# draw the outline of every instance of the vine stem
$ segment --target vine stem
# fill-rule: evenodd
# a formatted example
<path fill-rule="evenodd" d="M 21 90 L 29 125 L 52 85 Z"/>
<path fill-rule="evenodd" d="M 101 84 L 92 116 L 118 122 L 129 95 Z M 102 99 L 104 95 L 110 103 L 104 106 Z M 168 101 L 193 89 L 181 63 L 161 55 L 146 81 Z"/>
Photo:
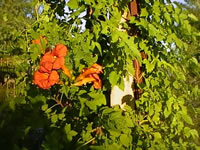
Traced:
<path fill-rule="evenodd" d="M 64 107 L 62 103 L 63 92 L 59 101 L 58 98 L 59 95 L 58 94 L 55 101 L 58 103 L 56 104 L 59 104 L 63 109 Z"/>
<path fill-rule="evenodd" d="M 55 104 L 46 110 L 45 112 L 47 112 L 47 110 L 51 109 L 56 106 L 61 104 L 56 103 L 58 104 Z"/>
<path fill-rule="evenodd" d="M 39 18 L 38 9 L 38 5 L 39 1 L 35 6 L 34 8 L 35 10 L 36 16 L 36 20 L 40 19 Z"/>
<path fill-rule="evenodd" d="M 90 140 L 83 144 L 79 147 L 76 149 L 78 150 L 84 146 L 88 144 L 94 140 L 95 140 L 95 137 L 91 139 Z"/>

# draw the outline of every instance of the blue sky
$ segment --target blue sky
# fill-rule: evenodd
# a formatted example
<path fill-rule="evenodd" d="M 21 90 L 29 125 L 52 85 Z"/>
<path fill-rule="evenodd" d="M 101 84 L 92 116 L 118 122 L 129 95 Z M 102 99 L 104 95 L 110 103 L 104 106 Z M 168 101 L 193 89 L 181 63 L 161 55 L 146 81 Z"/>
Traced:
<path fill-rule="evenodd" d="M 179 2 L 184 3 L 184 0 L 171 0 L 172 2 L 176 1 Z"/>

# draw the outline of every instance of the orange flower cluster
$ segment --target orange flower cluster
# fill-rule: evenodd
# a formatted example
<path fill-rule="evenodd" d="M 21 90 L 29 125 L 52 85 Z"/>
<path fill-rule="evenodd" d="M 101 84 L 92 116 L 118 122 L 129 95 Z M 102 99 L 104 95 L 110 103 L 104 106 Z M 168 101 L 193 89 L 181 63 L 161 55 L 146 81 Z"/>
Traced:
<path fill-rule="evenodd" d="M 48 89 L 59 81 L 59 76 L 56 70 L 61 69 L 63 69 L 63 72 L 69 77 L 71 77 L 70 71 L 68 69 L 64 64 L 64 57 L 66 56 L 67 52 L 68 51 L 66 46 L 62 44 L 57 44 L 55 48 L 54 48 L 52 52 L 50 51 L 45 53 L 41 59 L 40 63 L 40 67 L 38 71 L 34 73 L 34 84 L 39 86 L 40 88 L 44 89 Z"/>
<path fill-rule="evenodd" d="M 68 51 L 66 46 L 62 44 L 57 44 L 55 48 L 51 51 L 46 52 L 43 56 L 40 61 L 40 65 L 39 70 L 34 73 L 34 78 L 33 83 L 39 87 L 43 89 L 48 89 L 55 84 L 59 83 L 59 75 L 56 70 L 61 69 L 62 69 L 64 74 L 68 76 L 69 78 L 73 78 L 70 71 L 64 64 L 65 59 L 64 58 L 66 55 Z M 90 68 L 84 69 L 83 69 L 81 74 L 77 77 L 74 84 L 73 85 L 77 86 L 81 86 L 87 83 L 93 82 L 93 87 L 97 89 L 101 88 L 102 86 L 102 82 L 99 76 L 100 73 L 103 73 L 103 67 L 98 64 L 94 63 Z M 40 36 L 40 39 L 33 40 L 31 44 L 38 44 L 42 50 L 41 40 L 43 39 L 46 45 L 47 41 L 45 37 Z"/>
<path fill-rule="evenodd" d="M 84 69 L 83 70 L 81 74 L 76 78 L 74 85 L 77 86 L 81 86 L 87 83 L 93 82 L 93 87 L 97 89 L 101 88 L 102 86 L 102 82 L 98 74 L 103 73 L 103 67 L 98 64 L 94 63 L 96 64 L 93 64 L 90 68 Z"/>

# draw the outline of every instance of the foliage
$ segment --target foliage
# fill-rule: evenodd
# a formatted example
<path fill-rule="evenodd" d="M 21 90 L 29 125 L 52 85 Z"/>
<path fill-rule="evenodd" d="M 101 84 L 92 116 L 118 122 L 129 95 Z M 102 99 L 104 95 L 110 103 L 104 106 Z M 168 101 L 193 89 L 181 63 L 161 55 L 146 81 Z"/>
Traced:
<path fill-rule="evenodd" d="M 185 3 L 187 4 L 181 4 L 184 9 L 185 7 L 185 10 L 188 14 L 191 25 L 195 28 L 192 28 L 197 31 L 198 35 L 198 38 L 199 36 L 200 26 L 200 2 L 196 0 L 185 0 Z M 197 59 L 199 63 L 200 60 L 200 50 L 199 52 L 200 47 L 199 46 L 200 39 L 199 37 L 198 39 L 196 42 L 193 42 L 189 41 L 188 43 L 190 46 L 191 55 L 195 56 Z"/>
<path fill-rule="evenodd" d="M 185 2 L 185 4 L 182 4 L 184 8 L 186 8 L 191 14 L 189 16 L 191 20 L 192 18 L 192 20 L 197 22 L 195 24 L 193 21 L 192 25 L 199 29 L 200 27 L 199 21 L 198 23 L 197 21 L 199 20 L 200 16 L 199 12 L 200 12 L 199 8 L 200 10 L 200 2 L 197 0 L 184 0 Z"/>
<path fill-rule="evenodd" d="M 189 49 L 186 40 L 196 41 L 198 35 L 191 25 L 188 19 L 189 16 L 178 6 L 174 7 L 170 2 L 165 3 L 163 0 L 140 0 L 141 15 L 137 17 L 131 17 L 129 23 L 122 23 L 123 28 L 133 33 L 139 31 L 138 35 L 132 36 L 118 30 L 120 22 L 122 11 L 127 10 L 129 1 L 125 0 L 121 1 L 69 0 L 67 4 L 69 10 L 67 13 L 56 8 L 65 2 L 54 1 L 40 2 L 36 4 L 43 6 L 43 11 L 31 27 L 26 30 L 26 33 L 18 37 L 19 47 L 23 47 L 24 55 L 21 56 L 24 60 L 15 71 L 18 75 L 17 79 L 19 94 L 17 97 L 7 99 L 0 108 L 1 119 L 0 126 L 1 135 L 4 135 L 5 139 L 0 140 L 0 144 L 2 148 L 11 149 L 31 149 L 28 140 L 31 131 L 42 128 L 44 137 L 41 145 L 45 150 L 50 149 L 106 149 L 110 150 L 115 149 L 138 149 L 199 149 L 198 143 L 199 135 L 197 131 L 193 128 L 194 124 L 192 118 L 188 113 L 188 106 L 186 105 L 192 96 L 199 95 L 200 91 L 198 87 L 192 87 L 187 85 L 186 78 L 187 68 L 182 63 L 188 64 L 188 59 L 185 55 Z M 60 70 L 59 74 L 62 83 L 53 86 L 47 90 L 41 89 L 34 85 L 32 76 L 38 68 L 41 58 L 44 53 L 37 44 L 31 44 L 31 41 L 41 36 L 45 37 L 48 41 L 47 45 L 42 44 L 43 48 L 53 49 L 60 42 L 68 47 L 68 53 L 65 57 L 65 65 L 74 72 L 71 73 L 75 77 L 81 73 L 82 69 L 90 67 L 92 64 L 97 63 L 103 66 L 103 74 L 99 76 L 103 80 L 103 85 L 102 89 L 96 90 L 89 84 L 78 87 L 74 86 L 74 78 L 69 78 Z M 122 77 L 127 76 L 130 74 L 134 75 L 134 70 L 132 66 L 132 60 L 136 58 L 143 64 L 145 82 L 140 87 L 143 91 L 141 98 L 135 101 L 136 107 L 134 110 L 127 106 L 124 111 L 117 106 L 113 108 L 108 107 L 111 87 L 117 85 L 123 89 L 123 82 Z M 199 64 L 195 58 L 190 58 L 189 62 L 194 64 L 195 68 L 200 69 Z M 148 55 L 148 59 L 141 61 L 140 51 L 144 51 Z M 92 15 L 88 16 L 85 12 L 91 7 L 93 11 Z M 85 29 L 81 27 L 84 21 L 86 21 Z M 59 20 L 58 13 L 61 18 Z M 15 132 L 15 136 L 11 135 Z"/>
<path fill-rule="evenodd" d="M 188 59 L 189 63 L 183 63 L 185 64 L 184 67 L 187 68 L 186 78 L 188 86 L 190 86 L 190 88 L 195 87 L 192 95 L 189 101 L 187 101 L 187 105 L 192 106 L 194 106 L 194 108 L 190 108 L 190 114 L 195 114 L 196 118 L 195 116 L 194 122 L 196 127 L 200 132 L 199 123 L 200 110 L 199 112 L 200 105 L 200 95 L 196 94 L 196 89 L 198 89 L 200 85 L 200 79 L 199 64 L 198 64 L 200 61 L 200 49 L 199 45 L 200 41 L 200 39 L 198 36 L 197 41 L 190 41 L 192 40 L 187 41 L 188 44 L 190 48 L 190 51 L 186 52 L 186 54 L 185 54 Z M 196 30 L 199 35 L 200 31 L 200 2 L 196 0 L 185 0 L 185 4 L 181 4 L 185 10 L 189 15 L 188 14 L 191 25 L 195 28 L 192 30 Z"/>
<path fill-rule="evenodd" d="M 2 53 L 11 53 L 11 49 L 13 54 L 19 54 L 21 49 L 20 50 L 18 46 L 14 41 L 16 36 L 19 36 L 20 33 L 24 31 L 25 28 L 30 25 L 31 21 L 34 20 L 34 17 L 31 0 L 1 0 L 0 3 L 0 18 L 1 22 L 0 31 L 1 36 L 0 39 L 0 46 L 1 44 L 0 51 Z"/>

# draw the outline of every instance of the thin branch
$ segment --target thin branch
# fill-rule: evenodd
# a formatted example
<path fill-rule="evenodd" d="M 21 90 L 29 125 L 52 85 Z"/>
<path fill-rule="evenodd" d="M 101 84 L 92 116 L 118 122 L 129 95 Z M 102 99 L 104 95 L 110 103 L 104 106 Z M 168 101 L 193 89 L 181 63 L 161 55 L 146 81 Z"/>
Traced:
<path fill-rule="evenodd" d="M 88 144 L 94 140 L 95 140 L 95 137 L 91 139 L 77 148 L 77 150 L 81 149 L 82 147 Z"/>

